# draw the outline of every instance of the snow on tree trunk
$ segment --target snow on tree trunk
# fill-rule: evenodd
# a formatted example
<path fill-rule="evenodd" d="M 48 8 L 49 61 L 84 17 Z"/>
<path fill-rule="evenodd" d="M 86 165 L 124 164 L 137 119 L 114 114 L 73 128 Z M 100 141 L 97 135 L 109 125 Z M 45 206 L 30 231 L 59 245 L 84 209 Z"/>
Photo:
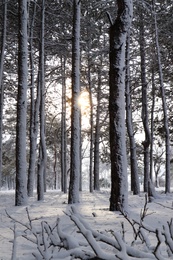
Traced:
<path fill-rule="evenodd" d="M 70 177 L 69 194 L 68 203 L 70 204 L 79 202 L 79 187 L 80 167 L 80 140 L 81 142 L 80 135 L 80 109 L 78 103 L 78 99 L 80 92 L 80 6 L 81 4 L 79 0 L 73 0 L 73 27 L 72 50 L 72 95 L 71 128 L 71 156 L 70 173 Z"/>
<path fill-rule="evenodd" d="M 4 92 L 3 77 L 4 63 L 5 47 L 6 41 L 7 23 L 7 1 L 5 0 L 3 2 L 3 26 L 2 31 L 1 44 L 1 48 L 0 65 L 0 90 L 1 88 L 0 95 L 0 188 L 1 190 L 2 182 L 2 141 L 3 123 L 2 125 L 3 118 L 3 114 L 4 96 Z"/>
<path fill-rule="evenodd" d="M 110 86 L 109 101 L 110 129 L 110 140 L 111 162 L 111 185 L 110 208 L 111 211 L 119 210 L 120 209 L 126 211 L 128 210 L 128 194 L 127 171 L 127 164 L 126 145 L 125 122 L 125 49 L 126 39 L 127 33 L 131 24 L 132 18 L 132 12 L 133 6 L 132 1 L 126 0 L 117 0 L 118 10 L 117 17 L 114 23 L 111 23 L 110 30 L 110 51 L 109 55 L 110 63 L 110 75 L 109 82 Z"/>
<path fill-rule="evenodd" d="M 164 84 L 163 77 L 162 65 L 161 60 L 161 56 L 160 49 L 158 32 L 157 21 L 156 13 L 155 8 L 155 1 L 153 0 L 153 9 L 154 17 L 155 33 L 155 37 L 156 45 L 157 55 L 159 70 L 160 89 L 161 94 L 162 98 L 162 103 L 164 119 L 165 140 L 166 159 L 165 180 L 165 191 L 166 193 L 170 193 L 170 134 L 168 120 L 167 112 L 167 108 L 166 101 Z"/>
<path fill-rule="evenodd" d="M 130 77 L 130 73 L 129 54 L 130 36 L 130 32 L 129 32 L 127 37 L 126 46 L 126 119 L 127 131 L 130 143 L 130 157 L 131 177 L 131 189 L 133 192 L 133 194 L 139 194 L 140 192 L 139 182 L 138 169 L 137 159 L 136 152 L 136 145 L 134 136 L 134 132 L 132 118 L 132 114 L 131 95 Z"/>
<path fill-rule="evenodd" d="M 18 85 L 17 108 L 17 114 L 16 137 L 16 179 L 15 202 L 15 206 L 27 205 L 27 175 L 26 166 L 27 168 L 26 161 L 26 132 L 27 98 L 27 91 L 28 69 L 27 65 L 28 53 L 27 46 L 28 42 L 27 29 L 27 1 L 25 0 L 18 1 L 19 9 L 19 39 L 18 62 Z"/>
<path fill-rule="evenodd" d="M 144 150 L 144 191 L 147 192 L 148 190 L 148 185 L 150 177 L 149 170 L 150 172 L 150 151 L 149 149 L 151 141 L 151 136 L 149 127 L 148 108 L 147 88 L 148 88 L 146 80 L 146 73 L 145 44 L 144 30 L 143 15 L 143 10 L 140 10 L 140 47 L 141 67 L 141 73 L 142 93 L 142 119 L 145 135 L 145 140 L 142 142 Z"/>

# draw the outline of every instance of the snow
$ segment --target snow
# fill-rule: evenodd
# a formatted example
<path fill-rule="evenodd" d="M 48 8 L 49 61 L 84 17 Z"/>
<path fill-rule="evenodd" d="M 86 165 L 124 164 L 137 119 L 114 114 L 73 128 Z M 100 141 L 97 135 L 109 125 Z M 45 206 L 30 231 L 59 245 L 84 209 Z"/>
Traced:
<path fill-rule="evenodd" d="M 157 251 L 158 259 L 173 259 L 173 255 L 167 256 L 166 250 L 165 239 L 169 242 L 170 250 L 173 250 L 173 240 L 168 230 L 169 228 L 168 224 L 173 216 L 173 194 L 166 195 L 166 194 L 159 192 L 159 197 L 146 205 L 147 211 L 145 218 L 144 225 L 150 232 L 146 234 L 146 230 L 142 230 L 142 234 L 146 241 L 145 250 L 143 245 L 139 240 L 135 240 L 133 230 L 130 224 L 120 212 L 109 212 L 109 203 L 110 191 L 106 190 L 102 190 L 99 192 L 90 193 L 86 191 L 80 192 L 80 203 L 68 205 L 68 195 L 61 192 L 50 190 L 46 192 L 44 201 L 37 201 L 37 196 L 30 198 L 27 208 L 24 206 L 14 206 L 14 191 L 0 191 L 0 260 L 20 260 L 49 259 L 52 253 L 54 259 L 73 259 L 71 255 L 75 254 L 81 259 L 88 259 L 95 256 L 95 252 L 101 259 L 124 259 L 156 259 L 149 249 L 155 248 L 157 244 L 156 239 L 152 232 L 157 229 L 157 234 L 160 239 L 160 244 Z M 140 224 L 140 216 L 144 210 L 145 200 L 145 194 L 141 192 L 141 196 L 129 194 L 129 218 L 134 220 Z M 58 245 L 60 246 L 62 239 L 66 249 L 58 249 Z M 48 237 L 56 247 L 50 248 Z M 47 231 L 39 235 L 41 230 Z M 40 252 L 44 253 L 44 258 L 42 258 Z M 17 219 L 15 224 L 12 219 Z M 89 255 L 87 258 L 85 252 Z M 134 241 L 133 246 L 130 244 Z M 135 255 L 135 257 L 129 256 L 130 255 Z"/>

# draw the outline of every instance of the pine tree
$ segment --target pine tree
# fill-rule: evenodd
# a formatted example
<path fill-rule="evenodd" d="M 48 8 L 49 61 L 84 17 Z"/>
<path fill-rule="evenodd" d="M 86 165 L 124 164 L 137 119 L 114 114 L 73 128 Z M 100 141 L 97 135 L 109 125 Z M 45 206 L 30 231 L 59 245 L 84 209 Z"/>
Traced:
<path fill-rule="evenodd" d="M 28 69 L 27 64 L 28 54 L 27 43 L 28 45 L 27 37 L 28 39 L 27 30 L 27 16 L 28 18 L 27 9 L 27 0 L 18 0 L 19 10 L 19 37 L 18 60 L 18 86 L 17 109 L 17 115 L 16 138 L 16 179 L 15 202 L 15 206 L 27 205 L 27 175 L 26 166 L 27 168 L 26 161 L 26 125 L 27 97 Z"/>
<path fill-rule="evenodd" d="M 71 154 L 70 175 L 69 196 L 68 203 L 70 204 L 79 202 L 79 188 L 80 168 L 80 140 L 81 142 L 80 133 L 80 109 L 78 103 L 78 99 L 80 92 L 80 36 L 80 8 L 81 4 L 79 0 L 73 0 L 73 27 L 72 50 L 72 109 L 71 114 L 72 112 L 71 119 Z"/>
<path fill-rule="evenodd" d="M 114 23 L 111 18 L 110 20 L 111 24 L 110 29 L 110 51 L 109 55 L 110 63 L 110 75 L 109 82 L 110 86 L 109 101 L 110 129 L 110 139 L 111 161 L 111 186 L 110 209 L 112 211 L 118 210 L 120 209 L 126 211 L 128 210 L 128 196 L 127 173 L 127 167 L 126 146 L 125 123 L 125 48 L 127 33 L 131 24 L 132 16 L 132 9 L 133 5 L 131 1 L 126 0 L 126 1 L 117 0 L 118 11 L 116 19 Z"/>

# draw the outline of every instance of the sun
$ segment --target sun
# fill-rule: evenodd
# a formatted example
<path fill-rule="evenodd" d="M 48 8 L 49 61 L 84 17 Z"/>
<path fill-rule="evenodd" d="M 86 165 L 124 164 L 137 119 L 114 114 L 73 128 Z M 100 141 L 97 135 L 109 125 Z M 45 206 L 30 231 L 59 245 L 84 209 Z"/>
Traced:
<path fill-rule="evenodd" d="M 90 127 L 90 112 L 91 106 L 90 108 L 89 92 L 86 90 L 85 90 L 81 92 L 78 98 L 78 104 L 81 110 L 81 118 L 82 128 L 87 129 Z"/>
<path fill-rule="evenodd" d="M 88 115 L 90 108 L 89 95 L 88 91 L 85 90 L 81 92 L 78 98 L 78 104 L 81 110 L 82 115 L 85 115 L 87 113 Z"/>

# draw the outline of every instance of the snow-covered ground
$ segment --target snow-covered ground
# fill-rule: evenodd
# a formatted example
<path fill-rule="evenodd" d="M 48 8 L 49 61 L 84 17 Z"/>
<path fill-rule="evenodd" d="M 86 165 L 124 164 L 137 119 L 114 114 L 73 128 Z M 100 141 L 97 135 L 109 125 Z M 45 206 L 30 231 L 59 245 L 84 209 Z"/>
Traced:
<path fill-rule="evenodd" d="M 31 253 L 38 251 L 35 244 L 22 237 L 25 228 L 18 223 L 16 223 L 15 234 L 17 236 L 14 249 L 13 250 L 14 242 L 14 221 L 7 216 L 6 211 L 11 217 L 24 224 L 29 225 L 26 208 L 22 206 L 18 207 L 14 207 L 14 191 L 0 191 L 0 260 L 18 259 L 21 260 L 31 260 L 36 259 Z M 82 215 L 81 222 L 84 220 L 88 223 L 92 230 L 101 232 L 109 237 L 115 232 L 122 237 L 123 235 L 122 227 L 124 222 L 124 234 L 126 243 L 130 245 L 130 243 L 134 238 L 134 234 L 131 226 L 127 220 L 118 212 L 111 212 L 108 210 L 109 206 L 109 191 L 105 190 L 98 192 L 90 193 L 86 191 L 80 193 L 81 202 L 74 207 Z M 48 191 L 45 195 L 44 201 L 38 202 L 35 197 L 29 199 L 28 211 L 33 227 L 33 232 L 40 229 L 40 224 L 43 220 L 51 226 L 55 225 L 58 216 L 60 219 L 60 232 L 67 235 L 68 234 L 71 241 L 78 245 L 77 241 L 78 239 L 87 251 L 87 243 L 84 237 L 80 234 L 76 232 L 77 228 L 66 213 L 70 215 L 71 209 L 67 202 L 67 195 L 66 195 L 59 191 Z M 160 198 L 149 203 L 147 205 L 148 210 L 145 219 L 145 224 L 149 225 L 153 229 L 157 228 L 161 229 L 163 224 L 173 218 L 173 193 L 169 195 L 162 194 Z M 138 220 L 140 219 L 140 215 L 145 203 L 145 196 L 142 192 L 140 196 L 129 195 L 129 218 Z M 156 243 L 154 238 L 152 237 L 152 233 L 149 234 L 147 238 L 151 243 L 150 247 Z M 104 251 L 107 253 L 113 253 L 113 249 L 107 245 L 107 249 L 104 244 Z M 172 259 L 172 256 L 166 258 L 166 253 L 163 253 L 163 257 L 159 259 Z M 139 258 L 127 258 L 109 258 L 112 259 L 137 259 Z M 163 241 L 163 250 L 166 250 L 164 239 L 160 239 Z M 62 255 L 62 259 L 73 259 L 70 257 L 66 257 Z M 32 234 L 28 235 L 28 237 L 32 238 Z M 44 259 L 39 256 L 37 259 Z M 35 219 L 39 217 L 39 221 Z M 89 241 L 92 241 L 89 236 Z M 46 260 L 49 259 L 49 254 L 47 258 Z M 102 259 L 105 259 L 104 254 Z M 59 258 L 52 258 L 58 260 Z M 56 251 L 61 251 L 60 249 Z"/>

